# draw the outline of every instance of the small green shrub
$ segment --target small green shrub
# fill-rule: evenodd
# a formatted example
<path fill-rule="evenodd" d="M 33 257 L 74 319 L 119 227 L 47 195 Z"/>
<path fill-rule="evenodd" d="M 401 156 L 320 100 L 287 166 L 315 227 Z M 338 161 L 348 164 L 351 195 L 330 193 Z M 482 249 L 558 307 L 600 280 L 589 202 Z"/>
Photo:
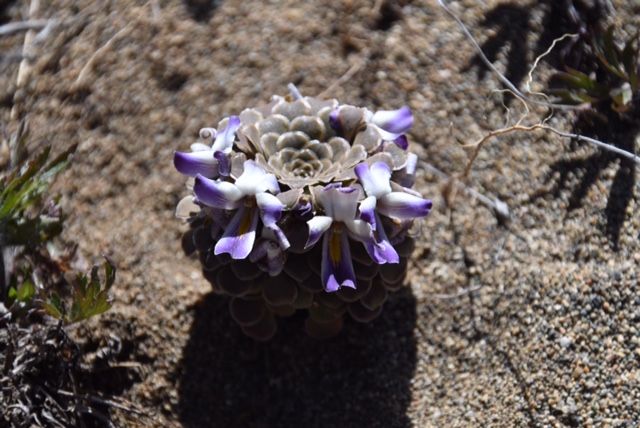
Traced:
<path fill-rule="evenodd" d="M 621 48 L 614 40 L 614 32 L 615 28 L 612 24 L 606 31 L 599 28 L 594 29 L 585 47 L 584 71 L 566 67 L 566 72 L 559 72 L 555 76 L 564 87 L 551 91 L 561 102 L 569 104 L 578 104 L 587 103 L 593 105 L 609 100 L 613 110 L 623 113 L 631 109 L 633 102 L 637 100 L 640 83 L 640 59 L 637 34 L 630 38 Z"/>
<path fill-rule="evenodd" d="M 13 319 L 24 319 L 33 313 L 46 314 L 55 318 L 65 325 L 80 321 L 105 312 L 112 306 L 108 292 L 115 280 L 116 267 L 112 260 L 106 256 L 104 282 L 99 278 L 97 265 L 93 267 L 90 275 L 78 274 L 71 281 L 65 278 L 66 266 L 51 256 L 52 240 L 62 232 L 64 218 L 58 205 L 59 197 L 45 205 L 42 199 L 53 178 L 68 165 L 77 146 L 72 147 L 50 160 L 51 146 L 45 146 L 42 151 L 31 159 L 27 158 L 25 145 L 30 133 L 24 120 L 15 134 L 10 137 L 8 145 L 9 158 L 4 163 L 9 171 L 0 175 L 0 266 L 1 300 Z"/>

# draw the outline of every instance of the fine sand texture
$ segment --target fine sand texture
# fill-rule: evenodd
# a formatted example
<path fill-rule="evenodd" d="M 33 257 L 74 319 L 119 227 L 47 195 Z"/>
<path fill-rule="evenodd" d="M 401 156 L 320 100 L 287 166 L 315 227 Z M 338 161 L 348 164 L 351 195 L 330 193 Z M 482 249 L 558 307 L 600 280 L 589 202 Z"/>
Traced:
<path fill-rule="evenodd" d="M 62 195 L 61 206 L 68 217 L 61 241 L 78 243 L 77 269 L 101 262 L 101 253 L 112 255 L 119 267 L 112 311 L 68 329 L 83 351 L 88 367 L 100 360 L 93 393 L 121 404 L 106 410 L 115 427 L 385 427 L 636 427 L 640 418 L 640 290 L 638 272 L 640 261 L 639 168 L 633 161 L 544 130 L 511 132 L 486 140 L 467 176 L 450 185 L 445 176 L 461 175 L 475 150 L 471 145 L 493 130 L 513 125 L 547 124 L 564 132 L 583 132 L 636 154 L 640 149 L 640 109 L 632 108 L 623 124 L 595 115 L 576 125 L 579 113 L 526 105 L 507 94 L 495 74 L 484 65 L 457 23 L 433 0 L 39 0 L 0 1 L 0 23 L 48 19 L 49 27 L 0 35 L 0 119 L 11 132 L 27 116 L 31 129 L 30 150 L 50 142 L 56 153 L 78 143 L 72 165 L 57 178 L 49 193 Z M 388 300 L 380 317 L 367 325 L 348 320 L 341 335 L 321 342 L 305 336 L 301 314 L 280 321 L 278 334 L 268 343 L 256 343 L 246 337 L 229 317 L 226 300 L 212 293 L 196 259 L 184 256 L 179 241 L 187 226 L 174 216 L 176 203 L 190 191 L 172 163 L 173 150 L 188 151 L 202 127 L 215 127 L 222 118 L 268 102 L 272 95 L 287 95 L 290 81 L 303 93 L 377 110 L 410 106 L 416 119 L 408 140 L 421 162 L 415 189 L 435 203 L 432 213 L 415 225 L 416 249 L 409 263 L 406 287 Z M 498 69 L 520 88 L 541 91 L 571 42 L 566 39 L 529 74 L 535 60 L 557 38 L 575 29 L 564 7 L 571 3 L 583 19 L 616 24 L 618 38 L 626 37 L 640 26 L 640 2 L 634 0 L 590 1 L 461 0 L 450 4 Z M 512 218 L 506 222 L 476 195 L 506 203 Z"/>

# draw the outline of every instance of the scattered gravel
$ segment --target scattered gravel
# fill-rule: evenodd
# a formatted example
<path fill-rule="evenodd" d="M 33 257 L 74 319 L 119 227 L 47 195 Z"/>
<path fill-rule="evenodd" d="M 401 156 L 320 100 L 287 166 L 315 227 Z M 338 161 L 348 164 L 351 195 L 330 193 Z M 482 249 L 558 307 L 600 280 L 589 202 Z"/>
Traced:
<path fill-rule="evenodd" d="M 347 324 L 343 335 L 322 343 L 305 338 L 300 317 L 289 318 L 273 342 L 255 345 L 229 320 L 225 302 L 210 294 L 196 261 L 182 255 L 179 238 L 185 229 L 173 215 L 174 206 L 188 192 L 171 162 L 173 150 L 187 150 L 202 128 L 287 91 L 286 84 L 293 81 L 303 94 L 333 96 L 345 103 L 392 110 L 406 104 L 414 110 L 415 122 L 410 138 L 421 159 L 450 175 L 462 172 L 471 153 L 456 142 L 473 143 L 488 131 L 523 118 L 523 124 L 537 124 L 548 112 L 536 108 L 529 112 L 512 99 L 506 115 L 496 77 L 482 68 L 458 26 L 431 0 L 386 1 L 377 17 L 372 2 L 267 1 L 129 0 L 50 0 L 31 19 L 79 17 L 68 25 L 53 28 L 29 48 L 33 66 L 25 87 L 15 87 L 20 62 L 10 55 L 22 53 L 24 33 L 0 37 L 0 119 L 11 129 L 28 113 L 34 149 L 46 139 L 58 150 L 79 142 L 76 159 L 54 186 L 69 217 L 64 239 L 79 242 L 80 252 L 88 261 L 98 261 L 102 252 L 114 255 L 120 266 L 113 311 L 72 332 L 80 343 L 99 343 L 116 334 L 130 347 L 117 363 L 136 374 L 118 388 L 106 389 L 144 409 L 157 426 L 276 427 L 304 426 L 397 427 L 513 426 L 634 427 L 640 419 L 640 288 L 638 282 L 640 231 L 638 170 L 585 144 L 572 144 L 546 132 L 516 132 L 486 141 L 465 185 L 508 204 L 513 214 L 510 229 L 500 226 L 488 208 L 460 191 L 452 206 L 444 203 L 445 182 L 432 173 L 421 172 L 416 189 L 434 200 L 433 214 L 416 225 L 417 245 L 409 270 L 407 291 L 388 302 L 382 316 L 371 325 Z M 546 49 L 554 30 L 552 1 L 465 1 L 451 2 L 451 7 L 495 60 L 498 68 L 523 83 L 536 54 Z M 639 2 L 616 0 L 614 21 L 629 29 L 640 25 Z M 0 22 L 27 20 L 27 8 L 19 1 L 0 7 Z M 116 426 L 136 426 L 137 414 L 113 408 L 111 415 Z M 572 115 L 556 113 L 548 124 L 570 132 Z M 544 62 L 533 78 L 541 84 L 550 72 Z M 351 68 L 354 75 L 339 85 L 330 86 Z"/>

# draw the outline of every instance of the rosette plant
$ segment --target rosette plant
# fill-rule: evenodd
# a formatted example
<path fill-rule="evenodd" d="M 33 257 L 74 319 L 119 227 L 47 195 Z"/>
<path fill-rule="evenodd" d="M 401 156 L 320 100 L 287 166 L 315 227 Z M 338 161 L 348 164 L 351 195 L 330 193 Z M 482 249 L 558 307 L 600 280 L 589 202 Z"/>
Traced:
<path fill-rule="evenodd" d="M 417 161 L 416 155 L 409 152 L 406 133 L 414 123 L 410 108 L 372 112 L 368 109 L 303 96 L 290 84 L 290 97 L 276 96 L 264 107 L 246 109 L 238 115 L 223 119 L 216 129 L 206 127 L 199 133 L 203 141 L 192 144 L 190 152 L 174 152 L 174 165 L 179 172 L 189 177 L 188 186 L 193 192 L 181 200 L 177 208 L 177 216 L 188 221 L 190 228 L 183 236 L 183 248 L 188 255 L 198 252 L 204 275 L 216 292 L 230 297 L 230 313 L 246 334 L 258 340 L 267 340 L 276 333 L 276 317 L 293 315 L 298 309 L 307 309 L 306 331 L 314 337 L 329 337 L 341 331 L 345 312 L 359 322 L 369 322 L 379 315 L 389 293 L 398 290 L 404 281 L 408 257 L 413 249 L 413 241 L 407 234 L 415 218 L 427 216 L 433 203 L 412 190 Z"/>

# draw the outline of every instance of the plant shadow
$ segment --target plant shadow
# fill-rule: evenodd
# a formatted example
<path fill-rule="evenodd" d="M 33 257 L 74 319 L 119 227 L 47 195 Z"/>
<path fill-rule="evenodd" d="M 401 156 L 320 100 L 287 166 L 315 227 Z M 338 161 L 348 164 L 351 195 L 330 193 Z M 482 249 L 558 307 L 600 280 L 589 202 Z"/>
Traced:
<path fill-rule="evenodd" d="M 562 68 L 567 65 L 575 68 L 582 58 L 574 55 L 581 49 L 575 49 L 575 45 L 583 42 L 588 29 L 596 25 L 608 11 L 607 4 L 599 0 L 588 2 L 581 0 L 542 0 L 526 6 L 504 3 L 498 5 L 487 13 L 480 25 L 485 28 L 493 30 L 493 34 L 481 46 L 482 51 L 490 62 L 494 63 L 503 51 L 506 57 L 504 76 L 518 88 L 529 73 L 532 63 L 529 56 L 528 38 L 533 29 L 532 20 L 541 18 L 541 32 L 532 50 L 532 57 L 537 58 L 547 51 L 555 40 L 567 34 L 580 34 L 578 40 L 562 49 L 555 49 L 544 57 L 544 61 L 556 68 Z M 477 67 L 477 79 L 482 80 L 489 70 L 477 53 L 461 71 L 465 72 Z M 504 102 L 508 106 L 513 97 L 507 93 Z M 542 16 L 534 9 L 543 6 Z"/>
<path fill-rule="evenodd" d="M 413 332 L 416 324 L 416 300 L 408 288 L 390 296 L 380 317 L 369 324 L 360 324 L 345 318 L 344 330 L 334 339 L 319 341 L 306 337 L 303 326 L 305 315 L 301 311 L 289 318 L 279 320 L 279 332 L 270 342 L 259 343 L 245 337 L 228 313 L 226 299 L 212 293 L 205 296 L 195 307 L 195 318 L 177 375 L 179 399 L 177 413 L 185 427 L 330 427 L 335 426 L 356 427 L 411 427 L 410 420 L 406 413 L 411 401 L 410 381 L 415 370 L 417 347 Z"/>
<path fill-rule="evenodd" d="M 614 250 L 618 251 L 621 232 L 624 224 L 627 209 L 633 198 L 637 175 L 634 161 L 606 150 L 600 150 L 588 156 L 580 158 L 561 159 L 551 165 L 546 184 L 547 188 L 551 183 L 551 189 L 538 191 L 533 198 L 537 198 L 549 193 L 558 198 L 564 190 L 571 189 L 567 208 L 569 212 L 581 207 L 582 203 L 592 186 L 596 185 L 604 170 L 618 163 L 607 198 L 607 202 L 604 212 L 605 223 L 602 227 Z M 640 108 L 635 107 L 630 115 L 620 115 L 607 106 L 590 112 L 586 111 L 578 114 L 574 127 L 574 133 L 605 141 L 620 149 L 635 154 L 635 141 L 640 132 L 640 126 L 635 118 L 640 117 Z M 571 178 L 574 174 L 580 176 L 577 186 Z M 571 142 L 574 146 L 579 143 Z"/>
<path fill-rule="evenodd" d="M 221 0 L 183 0 L 184 3 L 192 19 L 200 23 L 206 23 L 211 17 L 221 2 Z"/>
<path fill-rule="evenodd" d="M 588 73 L 595 73 L 602 77 L 603 73 L 598 67 L 598 61 L 586 49 L 592 34 L 612 12 L 606 0 L 544 0 L 525 6 L 519 6 L 508 3 L 500 4 L 486 14 L 481 27 L 494 29 L 495 33 L 480 47 L 492 63 L 505 50 L 506 60 L 504 75 L 517 87 L 525 80 L 531 66 L 528 54 L 527 40 L 533 28 L 531 20 L 540 18 L 543 30 L 532 49 L 532 57 L 537 58 L 547 51 L 554 41 L 567 34 L 578 34 L 576 38 L 563 42 L 542 59 L 556 70 L 564 70 L 567 66 Z M 568 208 L 569 212 L 579 208 L 590 190 L 600 179 L 604 170 L 619 162 L 607 199 L 607 204 L 604 213 L 605 223 L 601 226 L 616 251 L 618 250 L 621 231 L 624 225 L 625 213 L 634 195 L 633 191 L 637 178 L 634 162 L 607 151 L 600 151 L 585 158 L 562 159 L 552 164 L 546 185 L 551 184 L 551 191 L 541 190 L 533 198 L 541 197 L 549 193 L 558 198 L 565 189 L 571 190 Z M 638 123 L 640 112 L 636 105 L 632 111 L 622 114 L 613 111 L 607 103 L 600 103 L 590 110 L 578 112 L 573 127 L 574 133 L 609 143 L 630 153 L 635 153 L 635 141 L 640 131 Z M 488 70 L 477 54 L 464 70 L 477 66 L 478 79 L 482 79 Z M 578 186 L 574 186 L 570 178 L 574 175 L 580 175 Z M 506 106 L 512 100 L 513 96 L 503 99 Z M 535 8 L 541 7 L 542 14 Z M 553 78 L 548 84 L 554 85 Z"/>

